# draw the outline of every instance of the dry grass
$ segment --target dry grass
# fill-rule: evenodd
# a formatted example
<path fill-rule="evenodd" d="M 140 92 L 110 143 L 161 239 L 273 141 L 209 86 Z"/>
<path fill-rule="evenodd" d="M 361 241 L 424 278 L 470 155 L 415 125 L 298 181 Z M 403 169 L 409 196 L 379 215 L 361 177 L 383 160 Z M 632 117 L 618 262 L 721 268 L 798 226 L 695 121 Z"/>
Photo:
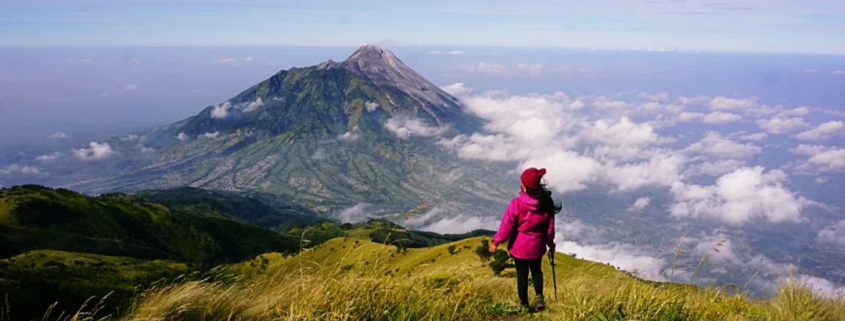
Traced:
<path fill-rule="evenodd" d="M 186 321 L 243 320 L 664 320 L 817 320 L 826 321 L 845 320 L 845 301 L 822 298 L 799 286 L 785 284 L 768 299 L 756 300 L 718 288 L 706 288 L 645 282 L 598 264 L 577 260 L 562 254 L 557 255 L 558 301 L 553 298 L 550 266 L 545 262 L 548 311 L 529 315 L 516 306 L 515 279 L 506 277 L 494 277 L 464 245 L 478 243 L 478 238 L 455 243 L 462 249 L 455 255 L 444 254 L 446 246 L 414 250 L 406 254 L 396 254 L 393 248 L 367 242 L 355 243 L 351 240 L 332 240 L 318 248 L 290 258 L 275 257 L 259 269 L 250 271 L 249 263 L 227 269 L 241 275 L 240 279 L 221 278 L 163 284 L 146 290 L 130 312 L 117 320 L 134 321 L 182 320 Z M 77 320 L 95 320 L 95 316 L 87 315 Z M 350 265 L 364 260 L 370 263 Z"/>

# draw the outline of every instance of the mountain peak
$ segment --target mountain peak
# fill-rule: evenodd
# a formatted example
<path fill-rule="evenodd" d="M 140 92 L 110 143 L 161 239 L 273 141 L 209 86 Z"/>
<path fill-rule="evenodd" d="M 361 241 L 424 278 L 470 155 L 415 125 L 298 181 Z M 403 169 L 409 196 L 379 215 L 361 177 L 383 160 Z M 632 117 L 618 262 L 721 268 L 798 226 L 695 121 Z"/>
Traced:
<path fill-rule="evenodd" d="M 367 78 L 379 87 L 390 86 L 407 94 L 419 103 L 419 106 L 429 114 L 441 125 L 442 119 L 434 109 L 454 109 L 458 111 L 459 106 L 456 99 L 411 69 L 394 54 L 390 50 L 373 45 L 366 44 L 359 48 L 343 62 L 327 61 L 317 66 L 318 69 L 346 69 L 354 73 Z"/>
<path fill-rule="evenodd" d="M 394 66 L 399 59 L 389 50 L 370 44 L 365 44 L 348 57 L 347 62 L 353 62 L 358 64 L 365 63 L 385 63 Z"/>

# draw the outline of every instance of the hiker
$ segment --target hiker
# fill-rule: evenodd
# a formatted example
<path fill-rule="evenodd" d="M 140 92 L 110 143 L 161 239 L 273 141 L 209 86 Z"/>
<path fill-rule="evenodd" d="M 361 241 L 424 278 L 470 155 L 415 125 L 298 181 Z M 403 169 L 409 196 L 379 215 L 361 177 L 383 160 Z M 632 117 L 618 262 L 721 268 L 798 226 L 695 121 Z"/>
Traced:
<path fill-rule="evenodd" d="M 547 246 L 552 253 L 555 249 L 554 236 L 554 216 L 561 211 L 562 206 L 551 198 L 551 193 L 541 181 L 546 173 L 545 169 L 528 168 L 521 175 L 521 190 L 520 195 L 512 200 L 504 213 L 499 230 L 495 235 L 489 249 L 490 253 L 494 253 L 498 245 L 504 241 L 508 241 L 508 250 L 516 265 L 518 294 L 521 305 L 531 312 L 531 307 L 528 302 L 528 275 L 530 270 L 536 295 L 534 305 L 537 311 L 545 310 L 545 305 L 543 293 L 543 274 L 541 266 L 542 259 Z"/>

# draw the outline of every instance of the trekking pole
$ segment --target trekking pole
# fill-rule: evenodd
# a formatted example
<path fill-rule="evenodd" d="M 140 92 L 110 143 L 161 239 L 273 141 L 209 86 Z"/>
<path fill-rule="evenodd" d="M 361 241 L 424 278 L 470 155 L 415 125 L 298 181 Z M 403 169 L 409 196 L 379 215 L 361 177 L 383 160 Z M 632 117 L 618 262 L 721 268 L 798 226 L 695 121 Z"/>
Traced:
<path fill-rule="evenodd" d="M 554 293 L 555 301 L 557 301 L 557 293 L 556 276 L 554 259 L 554 255 L 553 251 L 549 251 L 548 253 L 552 270 L 553 281 Z"/>

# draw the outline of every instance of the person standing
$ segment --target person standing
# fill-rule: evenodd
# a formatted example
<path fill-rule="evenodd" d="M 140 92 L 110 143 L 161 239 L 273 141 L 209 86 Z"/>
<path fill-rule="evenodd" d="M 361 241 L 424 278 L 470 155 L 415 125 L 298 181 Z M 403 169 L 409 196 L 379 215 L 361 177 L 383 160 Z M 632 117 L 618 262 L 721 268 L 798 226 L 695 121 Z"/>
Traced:
<path fill-rule="evenodd" d="M 517 273 L 517 287 L 520 304 L 530 311 L 531 307 L 528 300 L 528 275 L 531 274 L 535 292 L 534 308 L 539 311 L 545 310 L 545 304 L 543 290 L 543 274 L 541 266 L 542 258 L 548 248 L 552 253 L 555 249 L 554 236 L 554 229 L 555 215 L 561 211 L 562 206 L 553 200 L 550 192 L 542 182 L 547 169 L 528 168 L 521 175 L 521 191 L 519 196 L 511 200 L 504 214 L 498 231 L 495 235 L 489 249 L 490 253 L 494 253 L 499 244 L 508 241 L 508 252 L 515 262 Z"/>

